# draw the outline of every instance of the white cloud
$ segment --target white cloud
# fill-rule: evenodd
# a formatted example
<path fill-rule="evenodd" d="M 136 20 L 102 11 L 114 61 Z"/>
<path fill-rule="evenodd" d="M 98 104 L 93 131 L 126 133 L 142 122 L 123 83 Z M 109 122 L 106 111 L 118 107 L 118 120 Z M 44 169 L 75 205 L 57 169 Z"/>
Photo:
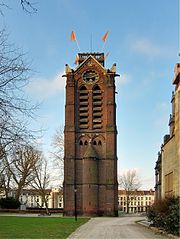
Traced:
<path fill-rule="evenodd" d="M 65 74 L 63 71 L 61 71 L 53 77 L 48 79 L 49 78 L 32 78 L 30 82 L 26 89 L 28 93 L 34 97 L 35 97 L 42 100 L 53 96 L 57 94 L 61 91 L 64 91 L 65 89 L 65 84 L 66 78 L 61 76 Z M 128 84 L 131 80 L 131 76 L 128 74 L 124 73 L 119 76 L 121 77 L 116 78 L 116 83 L 118 86 Z"/>
<path fill-rule="evenodd" d="M 172 47 L 168 46 L 159 45 L 147 38 L 138 38 L 132 37 L 130 41 L 130 45 L 131 49 L 137 52 L 137 53 L 145 55 L 151 57 L 155 57 L 170 56 L 174 54 L 174 49 L 173 51 Z"/>
<path fill-rule="evenodd" d="M 168 126 L 169 118 L 165 116 L 167 115 L 162 115 L 162 116 L 155 120 L 154 124 L 156 127 L 156 128 L 160 129 L 164 129 L 168 130 Z"/>
<path fill-rule="evenodd" d="M 157 102 L 156 109 L 158 111 L 165 111 L 165 112 L 169 111 L 169 107 L 170 103 L 164 102 L 159 102 L 158 104 Z"/>
<path fill-rule="evenodd" d="M 164 130 L 164 129 L 168 130 L 169 114 L 170 116 L 171 110 L 171 104 L 166 102 L 158 102 L 155 107 L 155 112 L 154 110 L 156 117 L 156 118 L 154 122 L 154 125 L 158 128 L 160 128 Z"/>
<path fill-rule="evenodd" d="M 131 80 L 131 76 L 129 74 L 123 73 L 119 76 L 121 77 L 116 78 L 116 84 L 119 85 L 123 85 L 128 84 Z"/>
<path fill-rule="evenodd" d="M 157 46 L 155 45 L 147 39 L 137 39 L 134 43 L 132 47 L 133 47 L 134 50 L 140 53 L 147 55 L 151 55 L 156 56 L 160 54 L 161 53 L 161 49 Z"/>
<path fill-rule="evenodd" d="M 45 99 L 43 98 L 48 98 L 57 94 L 61 91 L 65 89 L 65 79 L 63 76 L 62 78 L 63 72 L 59 72 L 55 77 L 52 77 L 52 79 L 36 78 L 32 79 L 27 88 L 28 93 L 38 98 Z"/>

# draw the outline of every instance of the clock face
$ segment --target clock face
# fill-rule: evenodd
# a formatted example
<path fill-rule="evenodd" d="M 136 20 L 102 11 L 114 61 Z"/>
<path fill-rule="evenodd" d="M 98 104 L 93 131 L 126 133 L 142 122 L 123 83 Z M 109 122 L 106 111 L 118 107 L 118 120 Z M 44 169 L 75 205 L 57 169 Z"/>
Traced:
<path fill-rule="evenodd" d="M 97 73 L 95 71 L 90 70 L 86 71 L 83 75 L 83 80 L 87 83 L 91 84 L 96 82 L 97 81 L 99 77 Z"/>

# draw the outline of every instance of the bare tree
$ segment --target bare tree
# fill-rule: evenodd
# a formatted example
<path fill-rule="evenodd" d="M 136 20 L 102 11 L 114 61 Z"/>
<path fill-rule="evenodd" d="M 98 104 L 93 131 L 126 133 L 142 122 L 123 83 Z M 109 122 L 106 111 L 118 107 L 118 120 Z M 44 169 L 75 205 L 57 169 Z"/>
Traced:
<path fill-rule="evenodd" d="M 51 153 L 54 165 L 55 168 L 58 169 L 58 178 L 62 181 L 63 181 L 63 177 L 64 157 L 64 136 L 62 128 L 60 126 L 55 132 L 52 143 L 52 148 L 53 148 Z"/>
<path fill-rule="evenodd" d="M 40 160 L 38 151 L 33 148 L 32 146 L 27 145 L 23 147 L 15 147 L 15 149 L 12 154 L 11 157 L 6 157 L 4 161 L 5 168 L 4 172 L 6 172 L 6 178 L 8 174 L 12 177 L 10 177 L 10 182 L 11 188 L 16 188 L 15 199 L 19 200 L 19 197 L 21 193 L 23 188 L 29 185 L 34 180 L 35 176 L 35 171 L 34 171 L 38 164 L 39 160 Z"/>
<path fill-rule="evenodd" d="M 35 4 L 37 3 L 30 1 L 24 0 L 20 0 L 20 4 L 21 4 L 23 10 L 26 11 L 26 12 L 31 14 L 32 13 L 36 13 L 37 12 L 37 8 L 35 8 Z"/>
<path fill-rule="evenodd" d="M 135 192 L 136 191 L 141 187 L 141 184 L 136 170 L 129 170 L 126 172 L 119 176 L 119 184 L 120 188 L 124 189 L 126 192 L 126 201 L 127 213 L 129 213 L 129 207 L 131 199 L 131 197 Z"/>
<path fill-rule="evenodd" d="M 8 169 L 7 167 L 4 167 L 2 172 L 0 174 L 0 186 L 1 192 L 5 193 L 5 194 L 6 199 L 9 195 L 10 190 L 11 190 L 12 174 Z"/>
<path fill-rule="evenodd" d="M 25 95 L 24 91 L 24 87 L 29 83 L 29 75 L 31 71 L 29 66 L 24 59 L 25 55 L 19 52 L 13 45 L 9 44 L 8 40 L 8 36 L 3 29 L 0 33 L 0 147 L 1 151 L 0 156 L 0 161 L 11 152 L 16 142 L 20 142 L 25 144 L 34 138 L 33 134 L 34 133 L 27 128 L 29 118 L 34 118 L 34 112 L 37 108 L 37 105 L 32 105 L 29 100 Z"/>
<path fill-rule="evenodd" d="M 37 12 L 37 8 L 35 7 L 36 3 L 36 2 L 25 0 L 18 0 L 18 1 L 20 4 L 23 10 L 24 11 L 30 14 L 35 13 Z M 10 6 L 8 1 L 6 0 L 1 0 L 0 3 L 0 14 L 3 15 L 3 11 L 5 7 L 6 8 L 10 9 Z"/>
<path fill-rule="evenodd" d="M 49 214 L 48 203 L 49 195 L 48 191 L 48 187 L 50 182 L 50 173 L 48 173 L 48 164 L 47 160 L 43 157 L 42 153 L 39 152 L 39 159 L 38 166 L 35 166 L 34 169 L 34 174 L 35 176 L 32 182 L 31 183 L 31 187 L 35 189 L 39 194 L 41 196 L 42 202 L 41 208 L 44 204 L 46 209 L 46 214 Z"/>

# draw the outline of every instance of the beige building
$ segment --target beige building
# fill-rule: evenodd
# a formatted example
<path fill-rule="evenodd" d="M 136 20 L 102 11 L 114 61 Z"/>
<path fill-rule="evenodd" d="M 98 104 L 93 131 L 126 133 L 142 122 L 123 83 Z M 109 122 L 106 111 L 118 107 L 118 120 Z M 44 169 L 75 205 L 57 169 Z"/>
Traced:
<path fill-rule="evenodd" d="M 118 193 L 118 198 L 119 210 L 127 213 L 129 211 L 129 213 L 146 212 L 148 206 L 152 205 L 154 201 L 154 192 L 151 188 L 151 190 L 137 190 L 130 192 L 125 191 L 127 190 L 119 190 Z M 128 209 L 129 206 L 129 210 Z"/>
<path fill-rule="evenodd" d="M 19 198 L 19 200 L 22 206 L 24 205 L 23 209 L 28 208 L 45 208 L 45 204 L 43 202 L 42 197 L 37 190 L 33 189 L 23 189 L 21 194 Z M 62 190 L 58 189 L 47 189 L 46 191 L 47 195 L 46 193 L 48 205 L 49 210 L 50 209 L 52 208 L 57 209 L 63 209 L 64 205 L 63 204 L 63 199 Z M 15 190 L 11 190 L 9 193 L 9 197 L 14 197 L 15 195 Z M 5 193 L 1 192 L 0 197 L 1 198 L 5 197 Z"/>
<path fill-rule="evenodd" d="M 164 136 L 164 141 L 161 147 L 161 152 L 159 152 L 158 158 L 155 169 L 156 173 L 156 183 L 155 187 L 156 193 L 156 199 L 163 198 L 172 195 L 176 196 L 180 196 L 180 63 L 176 63 L 174 71 L 175 75 L 173 81 L 173 85 L 175 85 L 175 92 L 173 92 L 171 101 L 172 105 L 172 114 L 170 115 L 169 126 L 169 134 Z"/>

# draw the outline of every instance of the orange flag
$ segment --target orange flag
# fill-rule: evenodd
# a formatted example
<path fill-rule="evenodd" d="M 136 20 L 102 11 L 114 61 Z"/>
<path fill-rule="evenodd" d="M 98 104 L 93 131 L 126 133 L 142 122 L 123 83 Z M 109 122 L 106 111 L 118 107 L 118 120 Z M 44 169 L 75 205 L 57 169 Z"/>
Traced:
<path fill-rule="evenodd" d="M 76 54 L 76 58 L 75 59 L 74 64 L 77 64 L 79 60 L 79 58 L 78 54 Z"/>
<path fill-rule="evenodd" d="M 102 40 L 105 42 L 107 39 L 109 31 L 107 31 L 103 37 Z"/>
<path fill-rule="evenodd" d="M 70 40 L 72 41 L 76 41 L 76 36 L 73 30 L 71 33 Z"/>

